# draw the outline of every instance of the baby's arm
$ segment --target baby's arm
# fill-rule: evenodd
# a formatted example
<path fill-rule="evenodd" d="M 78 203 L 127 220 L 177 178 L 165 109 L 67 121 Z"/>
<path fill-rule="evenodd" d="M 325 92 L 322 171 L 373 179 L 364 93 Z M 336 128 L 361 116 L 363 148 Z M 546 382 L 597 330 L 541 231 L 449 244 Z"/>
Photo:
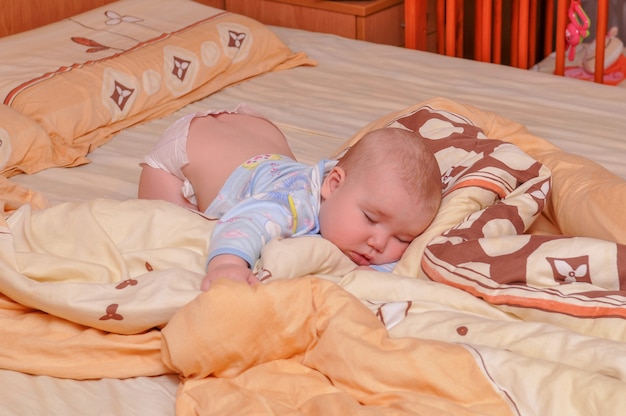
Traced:
<path fill-rule="evenodd" d="M 287 237 L 293 235 L 293 229 L 294 219 L 288 203 L 276 198 L 263 199 L 259 196 L 243 200 L 228 211 L 220 220 L 215 227 L 211 241 L 209 260 L 207 267 L 207 272 L 203 280 L 202 289 L 207 290 L 213 280 L 222 277 L 246 282 L 252 284 L 258 281 L 255 275 L 250 269 L 259 257 L 264 244 L 276 237 Z M 284 200 L 288 200 L 285 195 Z"/>
<path fill-rule="evenodd" d="M 225 278 L 234 280 L 247 282 L 250 285 L 254 284 L 258 281 L 256 276 L 250 269 L 247 262 L 240 257 L 232 254 L 222 254 L 212 258 L 209 262 L 207 268 L 207 272 L 201 284 L 201 289 L 204 291 L 208 290 L 212 282 L 218 278 Z"/>

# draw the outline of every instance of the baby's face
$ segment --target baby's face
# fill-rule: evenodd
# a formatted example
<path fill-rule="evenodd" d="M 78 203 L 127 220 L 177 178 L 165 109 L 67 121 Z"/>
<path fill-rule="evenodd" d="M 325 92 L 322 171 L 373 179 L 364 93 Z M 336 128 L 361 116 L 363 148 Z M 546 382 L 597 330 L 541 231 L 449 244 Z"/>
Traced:
<path fill-rule="evenodd" d="M 322 190 L 322 201 L 319 218 L 321 235 L 333 243 L 358 265 L 384 264 L 399 260 L 411 241 L 425 230 L 434 216 L 408 195 L 399 181 L 390 174 L 366 174 L 350 180 L 333 178 L 331 173 L 325 180 Z"/>

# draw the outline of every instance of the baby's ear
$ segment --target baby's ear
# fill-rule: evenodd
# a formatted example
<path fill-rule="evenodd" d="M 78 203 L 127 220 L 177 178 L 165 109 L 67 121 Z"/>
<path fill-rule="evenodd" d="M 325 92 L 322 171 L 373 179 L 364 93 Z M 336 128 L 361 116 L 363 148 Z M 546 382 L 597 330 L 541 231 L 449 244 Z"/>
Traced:
<path fill-rule="evenodd" d="M 345 170 L 341 167 L 336 166 L 327 174 L 322 183 L 321 190 L 321 197 L 324 199 L 329 197 L 341 184 L 344 180 L 346 175 Z"/>

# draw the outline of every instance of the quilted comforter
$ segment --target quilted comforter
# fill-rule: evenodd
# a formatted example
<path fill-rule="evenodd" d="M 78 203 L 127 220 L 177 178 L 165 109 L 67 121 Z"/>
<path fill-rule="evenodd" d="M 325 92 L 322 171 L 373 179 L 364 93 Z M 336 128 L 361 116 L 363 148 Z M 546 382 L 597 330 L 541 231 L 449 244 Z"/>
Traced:
<path fill-rule="evenodd" d="M 16 209 L 0 227 L 0 325 L 3 342 L 0 346 L 0 368 L 79 380 L 180 374 L 176 414 L 276 414 L 477 415 L 618 414 L 626 405 L 626 316 L 625 223 L 613 207 L 624 198 L 623 181 L 585 159 L 565 153 L 520 126 L 494 114 L 442 99 L 433 99 L 371 123 L 346 143 L 348 147 L 373 127 L 393 126 L 411 129 L 428 140 L 441 164 L 444 197 L 440 213 L 426 232 L 415 240 L 392 273 L 358 269 L 333 246 L 321 238 L 307 237 L 270 241 L 257 268 L 263 282 L 253 287 L 223 280 L 205 293 L 199 287 L 213 223 L 195 213 L 164 202 L 96 200 L 39 209 L 11 200 Z"/>

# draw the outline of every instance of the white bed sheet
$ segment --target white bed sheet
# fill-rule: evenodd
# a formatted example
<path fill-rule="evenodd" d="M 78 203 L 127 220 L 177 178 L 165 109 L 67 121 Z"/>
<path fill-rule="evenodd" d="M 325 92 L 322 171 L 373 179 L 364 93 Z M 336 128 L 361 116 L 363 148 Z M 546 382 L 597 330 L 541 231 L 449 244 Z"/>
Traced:
<path fill-rule="evenodd" d="M 88 380 L 67 380 L 46 376 L 34 376 L 3 369 L 0 373 L 0 412 L 3 416 L 84 415 L 115 416 L 173 415 L 175 395 L 179 381 L 178 377 L 174 375 L 155 377 L 140 377 L 122 380 L 112 379 Z"/>
<path fill-rule="evenodd" d="M 13 178 L 16 182 L 44 193 L 52 203 L 99 198 L 127 199 L 136 197 L 140 158 L 149 150 L 167 126 L 183 114 L 207 108 L 231 108 L 241 101 L 248 102 L 278 124 L 285 134 L 299 159 L 308 163 L 331 155 L 345 140 L 368 123 L 386 114 L 437 96 L 441 96 L 489 110 L 526 125 L 532 133 L 547 139 L 565 150 L 589 157 L 626 179 L 626 166 L 623 162 L 626 151 L 626 90 L 512 68 L 446 57 L 428 53 L 378 45 L 331 36 L 275 27 L 275 32 L 294 50 L 303 51 L 320 63 L 317 68 L 303 67 L 264 75 L 217 93 L 170 116 L 128 129 L 90 155 L 92 163 L 72 169 L 50 169 L 31 176 L 21 175 Z M 87 410 L 98 414 L 174 414 L 174 395 L 178 380 L 171 376 L 123 380 L 96 380 L 88 383 L 50 378 L 33 377 L 7 371 L 0 371 L 0 384 L 12 387 L 0 399 L 13 398 L 5 414 L 48 414 L 81 415 Z M 85 400 L 85 407 L 73 406 L 53 398 L 67 396 L 67 390 L 95 400 Z M 127 400 L 155 405 L 143 413 Z M 16 396 L 19 390 L 29 393 Z"/>
<path fill-rule="evenodd" d="M 122 199 L 135 197 L 136 193 L 140 159 L 152 146 L 166 127 L 183 114 L 207 108 L 231 108 L 241 101 L 248 102 L 278 124 L 285 134 L 299 159 L 307 163 L 331 155 L 344 141 L 366 124 L 386 114 L 434 97 L 441 96 L 497 113 L 527 126 L 532 133 L 549 140 L 562 149 L 588 157 L 626 179 L 626 166 L 623 162 L 626 152 L 626 90 L 504 66 L 464 60 L 396 47 L 390 47 L 321 34 L 275 27 L 274 31 L 294 50 L 304 51 L 319 62 L 318 67 L 303 67 L 267 74 L 219 92 L 189 106 L 170 116 L 123 131 L 104 147 L 95 150 L 90 156 L 91 164 L 71 169 L 53 168 L 32 176 L 22 175 L 12 178 L 17 182 L 46 194 L 52 203 L 101 197 Z"/>

